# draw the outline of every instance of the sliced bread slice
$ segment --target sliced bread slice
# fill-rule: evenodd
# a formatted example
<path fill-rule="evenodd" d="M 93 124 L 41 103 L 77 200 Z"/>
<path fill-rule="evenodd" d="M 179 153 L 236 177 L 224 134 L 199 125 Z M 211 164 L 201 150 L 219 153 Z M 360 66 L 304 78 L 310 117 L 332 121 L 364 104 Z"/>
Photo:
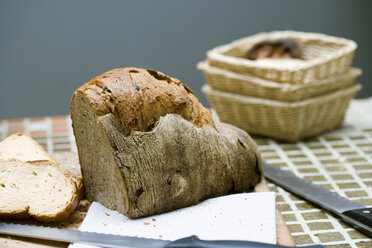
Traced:
<path fill-rule="evenodd" d="M 29 136 L 24 134 L 15 134 L 10 136 L 0 143 L 0 218 L 23 219 L 31 216 L 40 221 L 59 221 L 65 219 L 69 214 L 73 212 L 78 203 L 78 196 L 82 196 L 82 179 L 79 164 L 75 162 L 65 166 L 60 166 L 58 161 L 48 154 L 45 149 Z M 75 166 L 74 171 L 70 168 Z"/>
<path fill-rule="evenodd" d="M 1 142 L 0 143 L 0 159 L 5 160 L 11 160 L 16 159 L 16 160 L 25 162 L 29 161 L 33 161 L 46 160 L 56 163 L 56 161 L 46 152 L 44 148 L 28 135 L 20 133 L 11 135 Z"/>
<path fill-rule="evenodd" d="M 67 175 L 71 177 L 72 181 L 76 184 L 77 192 L 79 199 L 82 199 L 84 194 L 82 174 L 81 173 L 80 166 L 77 154 L 72 152 L 66 152 L 59 154 L 57 153 L 52 156 L 48 154 L 44 148 L 30 136 L 22 133 L 19 133 L 11 135 L 1 142 L 0 143 L 0 160 L 16 160 L 24 162 L 46 160 L 59 166 L 60 169 Z"/>
<path fill-rule="evenodd" d="M 78 154 L 74 152 L 69 152 L 65 151 L 67 152 L 61 152 L 55 153 L 54 152 L 53 157 L 58 164 L 60 169 L 66 174 L 70 175 L 72 180 L 76 185 L 77 191 L 79 198 L 79 199 L 83 199 L 84 195 L 83 180 L 79 162 Z"/>
<path fill-rule="evenodd" d="M 0 218 L 5 219 L 24 219 L 33 216 L 36 220 L 44 222 L 60 221 L 68 217 L 74 210 L 78 203 L 78 199 L 75 185 L 70 178 L 65 175 L 53 162 L 45 160 L 43 161 L 35 161 L 25 162 L 13 160 L 0 160 Z"/>

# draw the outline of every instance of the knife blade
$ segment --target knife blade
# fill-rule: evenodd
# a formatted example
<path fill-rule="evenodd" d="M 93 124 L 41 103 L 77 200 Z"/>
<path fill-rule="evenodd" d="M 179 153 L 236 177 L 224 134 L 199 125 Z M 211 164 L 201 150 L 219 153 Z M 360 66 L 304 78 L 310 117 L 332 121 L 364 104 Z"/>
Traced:
<path fill-rule="evenodd" d="M 276 166 L 268 163 L 264 161 L 264 175 L 268 180 L 281 187 L 327 210 L 333 214 L 339 217 L 356 229 L 364 233 L 370 237 L 372 237 L 372 208 L 367 208 L 362 205 L 341 196 L 306 180 L 298 177 L 291 173 L 283 170 Z"/>
<path fill-rule="evenodd" d="M 0 223 L 0 234 L 4 234 L 24 237 L 48 240 L 69 243 L 81 243 L 95 246 L 114 247 L 136 247 L 140 248 L 149 247 L 162 248 L 171 241 L 165 240 L 150 239 L 144 238 L 131 238 L 133 237 L 115 235 L 90 232 L 85 232 L 72 230 L 39 226 L 7 223 Z"/>
<path fill-rule="evenodd" d="M 78 243 L 100 247 L 121 248 L 125 247 L 146 248 L 150 247 L 161 248 L 191 248 L 195 247 L 206 248 L 275 248 L 286 248 L 283 246 L 249 241 L 227 240 L 215 240 L 213 241 L 201 240 L 196 236 L 191 236 L 174 241 L 153 239 L 116 235 L 81 231 L 38 226 L 7 223 L 0 223 L 0 234 L 19 236 L 40 239 L 57 241 L 69 243 Z M 309 246 L 304 246 L 304 248 L 321 248 L 324 246 L 318 245 L 313 245 Z"/>

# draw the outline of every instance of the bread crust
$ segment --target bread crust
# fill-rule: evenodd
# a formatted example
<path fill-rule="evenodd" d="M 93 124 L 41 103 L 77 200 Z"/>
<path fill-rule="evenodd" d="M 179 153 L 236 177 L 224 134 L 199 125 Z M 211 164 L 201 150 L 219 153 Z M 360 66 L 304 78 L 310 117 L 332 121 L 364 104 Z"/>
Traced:
<path fill-rule="evenodd" d="M 85 95 L 89 98 L 97 116 L 102 116 L 112 112 L 115 117 L 123 126 L 132 130 L 141 131 L 148 131 L 152 129 L 155 123 L 159 120 L 160 116 L 164 116 L 169 113 L 175 113 L 180 115 L 187 120 L 192 122 L 197 128 L 208 124 L 214 127 L 211 111 L 203 107 L 199 102 L 194 93 L 177 79 L 167 76 L 162 73 L 151 70 L 136 68 L 119 68 L 114 69 L 94 78 L 76 90 L 75 94 L 79 92 Z"/>
<path fill-rule="evenodd" d="M 0 212 L 0 219 L 5 220 L 26 220 L 31 218 L 31 216 L 28 212 L 28 208 L 24 209 L 16 211 L 4 213 Z"/>

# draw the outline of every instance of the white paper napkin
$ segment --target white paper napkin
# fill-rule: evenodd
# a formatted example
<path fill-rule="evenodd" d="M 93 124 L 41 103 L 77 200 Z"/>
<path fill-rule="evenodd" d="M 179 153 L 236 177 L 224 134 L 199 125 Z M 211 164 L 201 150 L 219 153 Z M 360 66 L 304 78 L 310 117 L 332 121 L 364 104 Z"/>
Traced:
<path fill-rule="evenodd" d="M 115 211 L 109 210 L 97 202 L 93 202 L 79 230 L 131 236 L 170 240 L 174 240 L 196 234 L 199 238 L 207 240 L 248 240 L 276 244 L 275 209 L 275 192 L 265 192 L 263 193 L 250 193 L 236 194 L 210 199 L 194 206 L 185 208 L 159 215 L 133 220 Z M 68 247 L 73 248 L 91 248 L 94 246 L 89 246 L 76 243 Z"/>

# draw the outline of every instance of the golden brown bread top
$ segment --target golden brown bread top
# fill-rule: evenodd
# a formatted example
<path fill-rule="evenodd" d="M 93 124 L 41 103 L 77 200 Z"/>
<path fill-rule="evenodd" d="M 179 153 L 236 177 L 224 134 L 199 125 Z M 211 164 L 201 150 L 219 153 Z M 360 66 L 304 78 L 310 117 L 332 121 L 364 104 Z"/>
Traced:
<path fill-rule="evenodd" d="M 194 93 L 177 79 L 165 75 L 156 71 L 137 68 L 119 68 L 114 69 L 94 78 L 76 90 L 74 94 L 82 93 L 88 97 L 97 115 L 102 116 L 112 112 L 115 117 L 123 126 L 132 130 L 141 131 L 147 131 L 151 130 L 160 117 L 170 113 L 175 113 L 180 115 L 185 119 L 191 122 L 197 127 L 201 127 L 208 124 L 215 128 L 211 111 L 203 107 L 199 102 Z"/>

